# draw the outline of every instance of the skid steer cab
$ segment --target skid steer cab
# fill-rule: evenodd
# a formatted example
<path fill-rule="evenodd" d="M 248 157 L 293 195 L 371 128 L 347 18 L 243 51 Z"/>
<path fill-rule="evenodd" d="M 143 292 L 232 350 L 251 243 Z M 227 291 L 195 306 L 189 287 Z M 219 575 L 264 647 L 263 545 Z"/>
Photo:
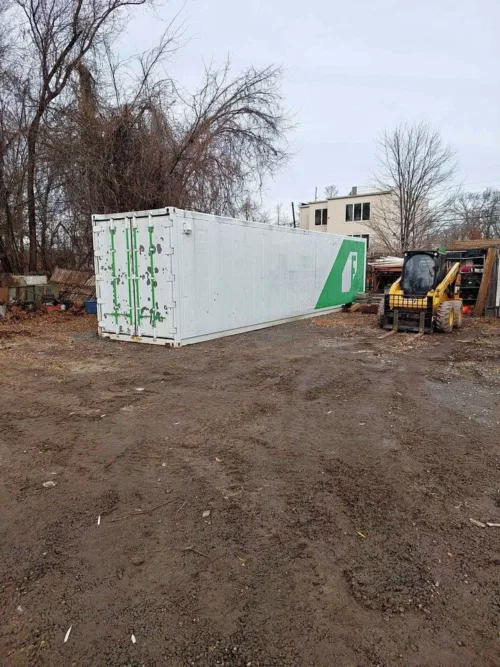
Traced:
<path fill-rule="evenodd" d="M 381 328 L 407 332 L 430 333 L 435 330 L 447 333 L 462 326 L 463 316 L 463 304 L 459 296 L 460 264 L 456 263 L 449 267 L 445 255 L 438 251 L 407 251 L 404 255 L 404 260 L 401 277 L 390 288 L 389 292 L 385 294 L 378 311 L 378 321 Z"/>

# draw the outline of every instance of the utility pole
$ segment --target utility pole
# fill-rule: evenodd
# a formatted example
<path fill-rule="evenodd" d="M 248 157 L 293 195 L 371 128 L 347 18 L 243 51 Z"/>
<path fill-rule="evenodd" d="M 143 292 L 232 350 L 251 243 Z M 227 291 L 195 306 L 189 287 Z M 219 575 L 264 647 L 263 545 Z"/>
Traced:
<path fill-rule="evenodd" d="M 296 222 L 295 211 L 294 202 L 291 203 L 292 209 L 293 227 L 296 228 Z"/>

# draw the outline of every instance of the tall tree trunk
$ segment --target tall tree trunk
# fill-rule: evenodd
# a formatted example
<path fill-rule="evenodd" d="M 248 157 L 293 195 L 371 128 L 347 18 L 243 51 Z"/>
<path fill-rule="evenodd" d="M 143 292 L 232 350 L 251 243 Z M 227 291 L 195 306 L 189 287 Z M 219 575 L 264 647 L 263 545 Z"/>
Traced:
<path fill-rule="evenodd" d="M 28 271 L 32 273 L 37 271 L 37 236 L 36 213 L 35 190 L 36 158 L 36 151 L 37 137 L 39 122 L 35 119 L 29 130 L 27 144 L 28 151 L 27 168 L 27 194 L 28 216 L 29 255 Z"/>
<path fill-rule="evenodd" d="M 4 153 L 0 145 L 0 208 L 3 212 L 5 226 L 4 233 L 0 238 L 0 264 L 2 264 L 5 271 L 12 273 L 18 270 L 18 255 L 16 247 L 16 243 L 11 210 L 9 202 L 9 196 L 5 185 L 4 174 Z"/>
<path fill-rule="evenodd" d="M 8 253 L 7 253 L 3 239 L 0 236 L 0 267 L 8 273 L 13 273 L 13 267 Z"/>
<path fill-rule="evenodd" d="M 41 227 L 41 241 L 40 254 L 41 260 L 42 270 L 46 272 L 48 271 L 47 243 L 47 219 L 45 214 L 42 218 Z"/>
<path fill-rule="evenodd" d="M 38 110 L 29 128 L 27 139 L 27 194 L 28 216 L 29 256 L 29 262 L 28 269 L 30 273 L 37 272 L 37 228 L 35 187 L 36 169 L 36 159 L 37 145 L 41 119 L 46 105 L 41 105 Z"/>

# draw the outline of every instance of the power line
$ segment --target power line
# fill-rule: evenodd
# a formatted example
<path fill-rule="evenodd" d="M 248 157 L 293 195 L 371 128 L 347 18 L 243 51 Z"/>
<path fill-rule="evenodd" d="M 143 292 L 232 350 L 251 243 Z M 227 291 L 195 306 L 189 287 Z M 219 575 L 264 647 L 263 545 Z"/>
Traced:
<path fill-rule="evenodd" d="M 458 184 L 432 190 L 432 193 L 443 192 L 450 192 L 464 187 L 484 185 L 485 184 L 487 185 L 500 184 L 500 180 L 488 180 L 490 181 L 472 182 L 466 182 Z M 479 188 L 483 190 L 488 188 Z"/>
<path fill-rule="evenodd" d="M 477 182 L 465 182 L 461 185 L 479 185 L 491 183 L 500 183 L 500 180 L 496 179 L 492 179 L 492 180 L 481 181 Z"/>

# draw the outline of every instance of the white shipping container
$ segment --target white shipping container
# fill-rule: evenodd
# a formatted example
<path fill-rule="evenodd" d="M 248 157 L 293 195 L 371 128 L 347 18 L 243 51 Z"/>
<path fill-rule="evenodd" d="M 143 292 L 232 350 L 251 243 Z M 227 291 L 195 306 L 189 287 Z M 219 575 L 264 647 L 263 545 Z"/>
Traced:
<path fill-rule="evenodd" d="M 93 229 L 99 334 L 103 337 L 151 343 L 181 345 L 265 327 L 291 320 L 326 313 L 354 300 L 355 294 L 364 290 L 366 245 L 365 240 L 226 218 L 171 208 L 149 211 L 93 216 Z"/>

